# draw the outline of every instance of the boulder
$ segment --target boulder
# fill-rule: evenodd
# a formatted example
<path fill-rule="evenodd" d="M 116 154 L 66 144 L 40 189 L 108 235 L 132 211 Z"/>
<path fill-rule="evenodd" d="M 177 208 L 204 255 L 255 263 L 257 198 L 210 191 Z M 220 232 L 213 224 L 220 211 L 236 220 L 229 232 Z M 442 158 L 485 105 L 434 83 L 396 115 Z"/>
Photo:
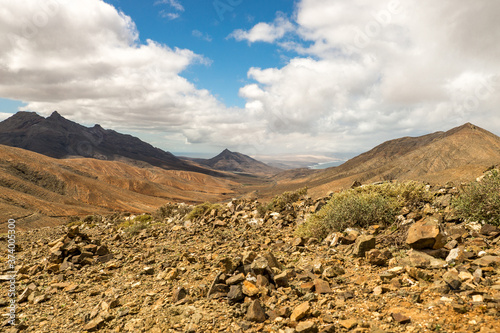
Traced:
<path fill-rule="evenodd" d="M 376 240 L 374 236 L 370 235 L 366 235 L 362 236 L 359 236 L 356 240 L 354 247 L 353 255 L 357 257 L 364 257 L 366 252 L 367 252 L 375 248 L 376 242 Z"/>
<path fill-rule="evenodd" d="M 446 243 L 444 234 L 441 231 L 437 219 L 430 217 L 426 217 L 425 219 L 421 220 L 410 227 L 407 238 L 406 243 L 414 249 L 424 249 L 428 248 L 433 249 L 439 249 L 443 247 Z"/>

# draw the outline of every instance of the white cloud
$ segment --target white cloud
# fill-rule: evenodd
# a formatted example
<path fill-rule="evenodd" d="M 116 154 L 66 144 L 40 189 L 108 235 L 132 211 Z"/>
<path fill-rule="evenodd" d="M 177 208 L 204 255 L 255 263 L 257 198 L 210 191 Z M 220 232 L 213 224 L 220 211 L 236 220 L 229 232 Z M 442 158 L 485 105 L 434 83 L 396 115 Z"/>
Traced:
<path fill-rule="evenodd" d="M 248 31 L 245 31 L 241 29 L 236 30 L 231 33 L 227 38 L 233 38 L 239 41 L 247 40 L 250 43 L 259 42 L 266 42 L 271 43 L 278 39 L 284 38 L 285 34 L 295 29 L 293 25 L 283 14 L 279 13 L 273 23 L 270 24 L 266 23 L 260 23 L 256 24 L 253 28 Z"/>
<path fill-rule="evenodd" d="M 169 20 L 174 20 L 180 17 L 181 16 L 180 12 L 184 12 L 186 10 L 185 9 L 179 1 L 175 0 L 159 0 L 154 3 L 155 7 L 157 5 L 165 5 L 169 6 L 169 10 L 164 9 L 159 11 L 159 15 L 163 18 L 165 18 Z M 171 12 L 170 10 L 172 9 L 176 11 L 177 12 Z"/>
<path fill-rule="evenodd" d="M 34 110 L 43 115 L 48 115 L 55 110 L 74 120 L 85 123 L 98 123 L 109 128 L 135 130 L 162 130 L 166 132 L 185 133 L 188 141 L 201 141 L 193 134 L 198 128 L 211 132 L 206 135 L 206 142 L 219 131 L 212 123 L 222 124 L 237 122 L 232 113 L 206 90 L 196 89 L 194 85 L 180 75 L 188 66 L 210 62 L 189 50 L 169 47 L 149 40 L 144 45 L 139 42 L 137 29 L 130 18 L 104 2 L 96 0 L 53 1 L 54 6 L 51 12 L 46 11 L 38 0 L 5 0 L 0 14 L 0 96 L 26 102 L 27 106 L 23 109 Z M 38 15 L 43 15 L 45 23 L 38 26 L 29 20 Z"/>
<path fill-rule="evenodd" d="M 180 14 L 178 13 L 173 13 L 163 10 L 161 11 L 160 12 L 160 16 L 169 20 L 174 20 L 180 17 Z"/>
<path fill-rule="evenodd" d="M 247 100 L 245 108 L 227 108 L 205 89 L 198 89 L 181 75 L 190 66 L 210 63 L 207 59 L 189 50 L 173 48 L 150 40 L 142 44 L 133 20 L 110 5 L 98 0 L 4 0 L 0 14 L 0 97 L 23 101 L 28 109 L 47 115 L 56 110 L 76 121 L 127 131 L 147 131 L 150 136 L 161 131 L 168 139 L 162 146 L 174 151 L 198 150 L 202 147 L 229 148 L 252 155 L 294 152 L 330 153 L 359 151 L 370 148 L 385 140 L 405 135 L 416 135 L 450 128 L 468 121 L 491 130 L 499 129 L 500 85 L 500 23 L 494 15 L 500 11 L 500 2 L 484 0 L 473 1 L 459 0 L 389 2 L 378 0 L 303 0 L 299 2 L 292 23 L 280 13 L 272 23 L 259 23 L 248 31 L 234 32 L 231 36 L 239 40 L 271 42 L 299 53 L 280 68 L 250 68 L 247 73 L 252 83 L 241 87 L 239 94 Z M 203 38 L 208 35 L 193 30 L 193 36 Z"/>
<path fill-rule="evenodd" d="M 366 149 L 387 139 L 409 134 L 415 135 L 449 128 L 470 121 L 491 130 L 500 126 L 498 111 L 500 104 L 500 44 L 493 41 L 500 39 L 500 23 L 494 15 L 500 11 L 500 2 L 485 0 L 472 2 L 463 0 L 424 1 L 322 0 L 302 0 L 297 6 L 295 18 L 297 27 L 295 32 L 303 41 L 280 41 L 280 34 L 270 34 L 267 40 L 302 55 L 291 60 L 282 68 L 250 68 L 247 76 L 256 82 L 240 88 L 240 95 L 247 100 L 247 109 L 267 120 L 268 131 L 277 137 L 289 135 L 301 137 L 301 142 L 316 150 L 343 151 Z M 239 33 L 241 38 L 251 41 L 265 39 L 253 30 Z M 254 27 L 264 26 L 260 23 Z"/>
<path fill-rule="evenodd" d="M 175 0 L 159 0 L 154 3 L 154 5 L 166 4 L 178 11 L 185 11 L 184 7 L 182 5 L 179 1 Z"/>

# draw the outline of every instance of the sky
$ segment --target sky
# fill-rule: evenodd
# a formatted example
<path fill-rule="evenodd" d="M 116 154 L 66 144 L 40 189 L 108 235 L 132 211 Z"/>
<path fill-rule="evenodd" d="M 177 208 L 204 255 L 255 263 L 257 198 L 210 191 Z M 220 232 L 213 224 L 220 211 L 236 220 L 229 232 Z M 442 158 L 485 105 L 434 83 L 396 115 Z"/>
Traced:
<path fill-rule="evenodd" d="M 496 0 L 389 0 L 214 0 L 107 0 L 3 0 L 0 10 L 0 121 L 20 110 L 29 110 L 48 117 L 55 109 L 64 117 L 88 126 L 98 123 L 103 127 L 134 135 L 162 149 L 187 155 L 196 153 L 215 154 L 226 148 L 253 156 L 283 154 L 290 155 L 333 156 L 364 152 L 387 140 L 405 136 L 416 136 L 452 128 L 468 121 L 500 135 L 500 19 L 500 2 Z"/>

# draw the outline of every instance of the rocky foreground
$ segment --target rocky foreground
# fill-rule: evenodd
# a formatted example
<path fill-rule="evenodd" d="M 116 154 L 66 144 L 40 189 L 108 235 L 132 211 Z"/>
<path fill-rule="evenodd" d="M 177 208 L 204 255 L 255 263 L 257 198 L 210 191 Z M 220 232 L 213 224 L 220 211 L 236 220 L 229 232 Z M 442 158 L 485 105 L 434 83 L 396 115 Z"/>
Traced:
<path fill-rule="evenodd" d="M 494 226 L 456 221 L 448 208 L 453 188 L 437 190 L 435 203 L 418 209 L 404 209 L 394 225 L 386 229 L 373 225 L 367 230 L 348 229 L 343 233 L 334 233 L 324 240 L 298 238 L 293 234 L 296 226 L 322 206 L 328 198 L 315 201 L 305 198 L 276 212 L 259 212 L 256 201 L 235 200 L 209 210 L 202 216 L 186 221 L 186 206 L 176 205 L 166 220 L 133 225 L 123 224 L 124 217 L 116 216 L 69 227 L 45 228 L 18 234 L 18 321 L 13 328 L 4 321 L 1 330 L 7 332 L 295 332 L 500 332 L 500 230 Z M 2 291 L 0 311 L 7 313 L 8 301 L 6 276 L 0 276 Z M 2 258 L 2 270 L 7 271 L 6 258 Z M 0 242 L 4 249 L 7 243 L 4 237 Z"/>

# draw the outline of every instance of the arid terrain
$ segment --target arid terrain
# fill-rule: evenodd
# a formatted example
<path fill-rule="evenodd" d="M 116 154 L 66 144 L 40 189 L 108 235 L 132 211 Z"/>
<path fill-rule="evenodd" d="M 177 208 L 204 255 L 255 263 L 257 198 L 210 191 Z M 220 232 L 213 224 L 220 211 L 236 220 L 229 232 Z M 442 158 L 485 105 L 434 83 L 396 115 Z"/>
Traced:
<path fill-rule="evenodd" d="M 35 229 L 18 234 L 18 321 L 14 328 L 2 323 L 4 332 L 277 332 L 285 333 L 328 332 L 498 332 L 500 321 L 500 229 L 491 225 L 458 222 L 450 212 L 449 201 L 458 192 L 455 187 L 431 188 L 432 200 L 419 208 L 405 209 L 391 227 L 352 228 L 342 233 L 333 233 L 325 239 L 301 238 L 294 234 L 297 226 L 322 207 L 329 198 L 314 199 L 302 197 L 279 208 L 262 211 L 258 202 L 250 200 L 234 200 L 186 215 L 192 209 L 182 204 L 171 205 L 152 216 L 115 215 L 105 218 L 96 215 L 69 226 Z M 3 297 L 0 305 L 5 309 L 8 303 Z M 0 244 L 7 244 L 4 237 Z"/>
<path fill-rule="evenodd" d="M 56 113 L 47 119 L 30 114 L 22 114 L 0 124 L 15 123 L 17 140 L 5 140 L 13 131 L 3 136 L 5 145 L 0 145 L 0 214 L 2 233 L 7 230 L 7 219 L 16 219 L 17 322 L 13 327 L 4 319 L 1 327 L 4 332 L 273 332 L 285 333 L 374 332 L 500 332 L 500 229 L 494 225 L 458 216 L 455 202 L 468 181 L 480 183 L 500 163 L 500 138 L 469 123 L 448 131 L 388 141 L 336 167 L 323 170 L 300 169 L 281 171 L 240 153 L 225 150 L 212 159 L 178 159 L 135 138 L 100 129 L 106 135 L 88 151 L 99 152 L 89 156 L 47 153 L 53 142 L 43 144 L 34 125 L 52 121 L 53 140 L 79 130 L 83 137 L 90 129 L 66 120 Z M 411 179 L 420 193 L 414 201 L 396 207 L 390 220 L 375 220 L 323 234 L 310 226 L 315 217 L 335 214 L 335 210 L 323 214 L 339 194 L 355 192 L 363 199 L 377 193 L 379 199 L 392 196 L 396 203 L 413 196 L 416 189 L 397 192 L 388 189 Z M 132 160 L 129 142 L 159 154 L 152 161 L 146 154 Z M 1 258 L 0 285 L 9 281 L 7 256 Z M 67 139 L 57 152 L 71 152 L 80 140 Z M 363 212 L 348 212 L 348 216 L 356 213 L 359 219 L 379 209 L 376 205 Z M 9 299 L 2 294 L 0 309 L 8 309 Z M 7 249 L 7 234 L 1 234 L 0 245 Z M 105 155 L 106 150 L 122 153 Z"/>
<path fill-rule="evenodd" d="M 119 212 L 143 213 L 153 211 L 166 202 L 184 202 L 189 203 L 220 202 L 234 198 L 253 197 L 268 200 L 277 194 L 307 186 L 312 197 L 321 197 L 332 190 L 336 191 L 350 187 L 354 182 L 367 183 L 391 180 L 417 180 L 436 185 L 451 182 L 458 184 L 474 179 L 491 166 L 498 165 L 500 160 L 500 137 L 469 123 L 443 133 L 439 132 L 419 137 L 407 137 L 386 142 L 348 161 L 340 166 L 322 170 L 298 169 L 284 171 L 267 165 L 243 154 L 226 150 L 211 159 L 180 159 L 129 135 L 125 135 L 96 126 L 88 128 L 65 119 L 56 112 L 47 118 L 28 112 L 21 112 L 0 123 L 0 183 L 4 189 L 0 195 L 0 221 L 10 218 L 18 219 L 20 228 L 39 227 L 64 223 L 73 216 Z M 83 143 L 87 149 L 82 153 Z"/>

